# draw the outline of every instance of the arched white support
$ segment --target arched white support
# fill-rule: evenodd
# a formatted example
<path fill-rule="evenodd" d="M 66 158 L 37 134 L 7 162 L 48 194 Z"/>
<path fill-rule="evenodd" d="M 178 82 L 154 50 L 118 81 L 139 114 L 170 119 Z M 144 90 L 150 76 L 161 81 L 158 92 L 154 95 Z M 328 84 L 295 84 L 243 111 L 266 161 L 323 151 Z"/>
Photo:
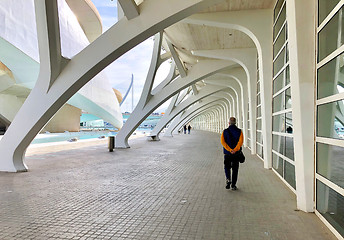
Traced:
<path fill-rule="evenodd" d="M 147 38 L 186 17 L 216 3 L 221 0 L 176 0 L 172 2 L 167 0 L 156 0 L 144 1 L 139 7 L 140 15 L 129 21 L 124 17 L 97 39 L 68 61 L 61 56 L 60 51 L 57 6 L 56 0 L 35 0 L 39 48 L 41 62 L 48 65 L 41 65 L 39 77 L 34 88 L 13 121 L 0 143 L 0 152 L 2 156 L 0 160 L 0 171 L 16 172 L 28 170 L 23 160 L 27 147 L 38 133 L 57 111 L 82 87 L 107 66 L 129 50 Z M 156 9 L 159 9 L 159 14 L 156 14 Z M 123 125 L 119 121 L 118 126 Z"/>
<path fill-rule="evenodd" d="M 198 112 L 202 109 L 207 109 L 215 105 L 219 104 L 219 102 L 223 102 L 223 99 L 214 98 L 212 97 L 208 97 L 207 100 L 202 101 L 201 103 L 193 106 L 182 114 L 181 114 L 173 120 L 169 127 L 166 131 L 165 135 L 170 136 L 172 136 L 172 133 L 180 128 L 185 119 L 189 119 L 190 115 Z M 210 129 L 211 123 L 209 120 L 206 120 L 206 125 L 205 129 L 208 130 Z"/>
<path fill-rule="evenodd" d="M 205 83 L 207 83 L 222 86 L 228 86 L 232 89 L 235 94 L 236 98 L 237 118 L 238 122 L 242 122 L 240 120 L 242 119 L 243 115 L 243 109 L 241 108 L 243 100 L 241 85 L 238 83 L 236 79 L 224 74 L 218 74 L 208 79 L 210 80 L 205 80 Z M 241 123 L 237 125 L 242 128 L 242 127 Z"/>
<path fill-rule="evenodd" d="M 176 117 L 173 120 L 170 124 L 168 128 L 165 132 L 164 136 L 173 136 L 172 133 L 173 131 L 181 121 L 185 119 L 187 116 L 196 111 L 199 109 L 203 108 L 210 104 L 215 103 L 220 99 L 213 97 L 210 96 L 202 100 L 202 102 L 200 102 L 194 105 L 190 108 L 185 111 L 186 112 L 181 113 Z M 206 128 L 205 124 L 204 127 L 205 128 Z"/>
<path fill-rule="evenodd" d="M 250 119 L 250 139 L 251 139 L 250 143 L 251 153 L 254 154 L 256 153 L 256 146 L 255 142 L 256 136 L 256 92 L 257 74 L 256 76 L 257 68 L 257 60 L 256 62 L 257 54 L 257 50 L 254 48 L 249 48 L 247 49 L 226 49 L 206 50 L 194 51 L 193 54 L 199 56 L 227 60 L 231 60 L 236 62 L 242 66 L 245 71 L 247 75 L 248 94 L 248 98 Z"/>
<path fill-rule="evenodd" d="M 241 108 L 243 113 L 242 118 L 242 128 L 244 135 L 244 136 L 248 136 L 247 116 L 248 110 L 248 93 L 247 78 L 246 73 L 243 68 L 239 67 L 238 68 L 234 68 L 228 71 L 222 72 L 218 74 L 217 75 L 229 77 L 235 79 L 240 86 L 242 99 L 241 104 Z M 247 144 L 247 137 L 245 137 L 244 140 L 244 145 L 246 148 Z"/>
<path fill-rule="evenodd" d="M 184 125 L 189 122 L 194 118 L 201 114 L 204 114 L 206 117 L 206 122 L 209 123 L 208 127 L 204 128 L 206 129 L 204 130 L 211 131 L 211 124 L 213 113 L 214 108 L 216 108 L 219 104 L 219 102 L 215 102 L 217 103 L 210 104 L 209 106 L 202 108 L 199 109 L 191 114 L 190 114 L 182 119 L 176 127 L 174 128 L 173 133 L 174 133 Z"/>
<path fill-rule="evenodd" d="M 116 148 L 129 148 L 128 139 L 129 137 L 135 130 L 140 124 L 143 121 L 157 108 L 171 97 L 182 90 L 191 85 L 216 73 L 221 71 L 230 66 L 233 65 L 233 62 L 220 60 L 201 60 L 191 68 L 188 72 L 187 76 L 183 78 L 178 77 L 154 95 L 147 101 L 140 100 L 138 104 L 133 112 L 123 127 L 116 136 Z M 144 88 L 143 91 L 149 91 L 149 88 Z M 142 95 L 141 98 L 145 96 L 146 95 Z"/>
<path fill-rule="evenodd" d="M 193 95 L 178 105 L 176 106 L 171 110 L 166 111 L 164 115 L 157 124 L 150 134 L 150 136 L 152 136 L 157 139 L 159 139 L 158 136 L 165 126 L 181 112 L 183 111 L 191 105 L 200 100 L 208 96 L 217 92 L 225 89 L 227 87 L 223 86 L 206 85 L 206 86 L 201 89 L 198 93 L 197 95 Z M 174 104 L 174 101 L 172 101 L 171 104 Z"/>
<path fill-rule="evenodd" d="M 264 168 L 271 168 L 272 164 L 271 156 L 272 142 L 272 96 L 272 59 L 273 61 L 272 52 L 272 43 L 273 13 L 272 9 L 265 9 L 263 10 L 256 10 L 234 11 L 229 14 L 225 12 L 209 13 L 195 14 L 183 20 L 185 23 L 217 27 L 233 29 L 239 30 L 247 34 L 253 41 L 256 45 L 259 59 L 259 79 L 261 80 L 262 116 L 262 128 L 264 147 Z"/>

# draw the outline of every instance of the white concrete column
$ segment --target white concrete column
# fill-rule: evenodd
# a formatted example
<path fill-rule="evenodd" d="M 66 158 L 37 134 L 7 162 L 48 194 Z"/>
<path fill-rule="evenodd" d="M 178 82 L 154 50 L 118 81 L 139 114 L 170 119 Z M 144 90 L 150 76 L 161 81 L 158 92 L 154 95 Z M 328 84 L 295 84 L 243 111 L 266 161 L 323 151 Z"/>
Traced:
<path fill-rule="evenodd" d="M 288 0 L 286 3 L 286 8 L 288 27 L 289 55 L 292 103 L 293 119 L 293 131 L 294 143 L 295 165 L 297 204 L 297 208 L 306 212 L 314 212 L 314 143 L 314 124 L 315 114 L 314 110 L 315 100 L 314 89 L 316 58 L 315 54 L 316 46 L 315 47 L 316 39 L 316 1 L 308 1 Z"/>

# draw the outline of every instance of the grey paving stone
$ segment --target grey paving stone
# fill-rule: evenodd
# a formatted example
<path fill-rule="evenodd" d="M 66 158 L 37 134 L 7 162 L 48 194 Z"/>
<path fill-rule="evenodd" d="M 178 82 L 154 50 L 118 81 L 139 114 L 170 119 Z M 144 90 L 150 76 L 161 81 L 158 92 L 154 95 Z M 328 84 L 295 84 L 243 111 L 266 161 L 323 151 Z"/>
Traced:
<path fill-rule="evenodd" d="M 262 161 L 246 152 L 247 161 L 239 167 L 238 191 L 226 190 L 223 168 L 223 156 L 218 134 L 194 131 L 189 135 L 178 135 L 172 138 L 163 138 L 158 142 L 149 142 L 144 139 L 136 139 L 130 142 L 131 149 L 117 149 L 112 153 L 107 152 L 106 142 L 92 146 L 89 144 L 78 147 L 74 144 L 72 148 L 49 153 L 49 149 L 40 149 L 35 153 L 31 151 L 26 161 L 30 168 L 30 172 L 17 174 L 0 173 L 0 239 L 217 239 L 336 239 L 315 215 L 295 211 L 295 197 L 272 171 L 263 169 Z"/>

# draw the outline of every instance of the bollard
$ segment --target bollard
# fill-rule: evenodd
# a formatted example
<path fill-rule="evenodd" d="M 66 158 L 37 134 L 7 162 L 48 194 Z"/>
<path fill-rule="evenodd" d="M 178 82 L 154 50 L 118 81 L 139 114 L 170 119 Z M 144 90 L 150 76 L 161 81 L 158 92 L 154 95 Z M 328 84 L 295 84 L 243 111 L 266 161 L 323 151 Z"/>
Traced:
<path fill-rule="evenodd" d="M 109 136 L 109 143 L 108 144 L 109 152 L 113 152 L 113 151 L 115 144 L 115 137 L 113 136 Z"/>

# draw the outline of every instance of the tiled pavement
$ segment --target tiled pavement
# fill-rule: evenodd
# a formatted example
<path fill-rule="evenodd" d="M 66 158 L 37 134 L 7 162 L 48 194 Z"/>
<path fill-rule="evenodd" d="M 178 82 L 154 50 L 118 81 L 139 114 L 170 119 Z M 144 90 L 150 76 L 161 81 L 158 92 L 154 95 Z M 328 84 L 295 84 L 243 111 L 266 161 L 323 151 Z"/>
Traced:
<path fill-rule="evenodd" d="M 179 135 L 172 138 L 164 138 L 159 142 L 149 142 L 144 139 L 132 140 L 130 149 L 116 150 L 112 153 L 107 152 L 105 143 L 93 145 L 81 148 L 49 153 L 44 153 L 44 149 L 37 154 L 31 151 L 26 161 L 30 169 L 28 173 L 0 173 L 0 239 L 180 239 L 326 239 L 335 238 L 314 214 L 308 214 L 295 210 L 295 196 L 284 185 L 272 171 L 263 169 L 261 160 L 251 156 L 246 152 L 247 161 L 240 165 L 238 185 L 239 191 L 226 190 L 223 169 L 223 158 L 218 134 L 214 133 L 193 131 L 191 135 Z"/>

